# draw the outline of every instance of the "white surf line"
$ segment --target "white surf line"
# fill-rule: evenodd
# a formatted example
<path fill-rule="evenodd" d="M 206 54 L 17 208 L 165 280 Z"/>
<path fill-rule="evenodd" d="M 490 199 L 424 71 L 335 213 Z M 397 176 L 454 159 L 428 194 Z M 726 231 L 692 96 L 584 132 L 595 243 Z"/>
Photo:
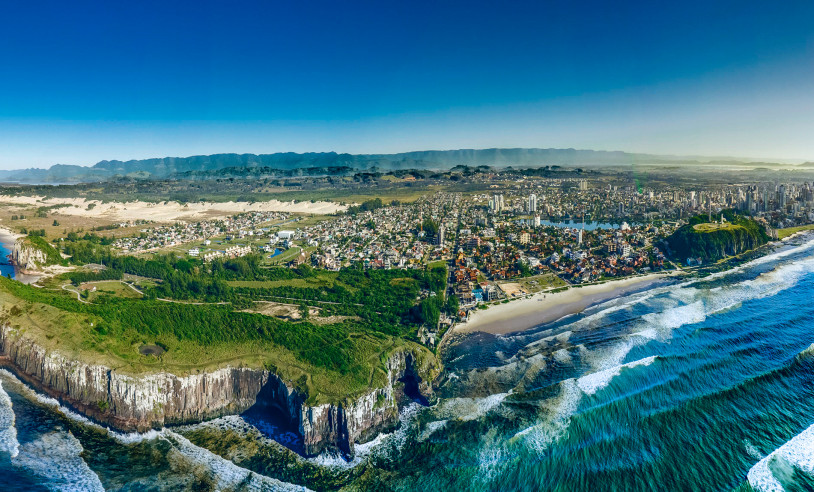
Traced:
<path fill-rule="evenodd" d="M 21 445 L 19 455 L 12 459 L 12 464 L 25 469 L 41 477 L 47 482 L 45 486 L 53 490 L 64 491 L 101 491 L 105 490 L 97 474 L 93 472 L 81 456 L 83 449 L 79 441 L 71 433 L 55 431 L 40 436 L 37 440 Z"/>
<path fill-rule="evenodd" d="M 588 395 L 593 395 L 600 390 L 608 386 L 613 379 L 621 374 L 622 369 L 640 366 L 647 366 L 651 364 L 656 360 L 657 356 L 653 355 L 648 357 L 616 366 L 611 368 L 585 375 L 577 379 L 577 385 L 582 392 Z"/>
<path fill-rule="evenodd" d="M 199 447 L 181 435 L 167 429 L 161 431 L 162 437 L 172 444 L 175 450 L 194 463 L 205 465 L 217 481 L 217 490 L 229 489 L 240 486 L 252 491 L 290 491 L 303 492 L 311 490 L 305 487 L 288 483 L 256 473 L 241 467 L 205 448 Z"/>
<path fill-rule="evenodd" d="M 0 453 L 4 452 L 9 454 L 14 459 L 19 453 L 19 443 L 17 439 L 17 431 L 15 425 L 15 416 L 9 395 L 5 392 L 2 386 L 2 381 L 0 381 Z"/>
<path fill-rule="evenodd" d="M 747 476 L 750 485 L 758 492 L 781 492 L 785 490 L 781 483 L 772 471 L 773 467 L 789 469 L 792 465 L 808 475 L 814 475 L 814 425 L 812 425 L 761 460 L 750 469 Z"/>

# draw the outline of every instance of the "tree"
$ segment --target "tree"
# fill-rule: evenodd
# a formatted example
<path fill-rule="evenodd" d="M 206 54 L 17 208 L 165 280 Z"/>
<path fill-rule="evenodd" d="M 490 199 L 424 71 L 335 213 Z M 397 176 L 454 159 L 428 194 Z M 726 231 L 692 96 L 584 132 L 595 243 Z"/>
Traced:
<path fill-rule="evenodd" d="M 437 232 L 438 232 L 439 226 L 436 222 L 429 218 L 428 218 L 423 221 L 422 225 L 422 229 L 425 233 L 427 238 L 431 238 L 436 236 Z"/>
<path fill-rule="evenodd" d="M 446 306 L 445 308 L 447 313 L 451 315 L 457 314 L 460 307 L 458 297 L 455 295 L 447 295 Z"/>
<path fill-rule="evenodd" d="M 430 326 L 434 326 L 438 323 L 440 316 L 439 298 L 437 297 L 428 297 L 421 302 L 419 306 L 419 314 L 422 322 Z"/>

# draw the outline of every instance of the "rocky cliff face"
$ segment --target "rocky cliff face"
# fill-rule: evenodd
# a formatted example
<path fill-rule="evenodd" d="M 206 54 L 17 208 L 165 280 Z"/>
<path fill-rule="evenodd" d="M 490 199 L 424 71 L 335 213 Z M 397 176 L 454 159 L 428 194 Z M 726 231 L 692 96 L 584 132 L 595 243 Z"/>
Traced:
<path fill-rule="evenodd" d="M 12 262 L 20 268 L 24 270 L 35 270 L 39 269 L 47 264 L 47 256 L 44 251 L 29 244 L 22 239 L 18 239 L 13 246 L 10 257 Z"/>
<path fill-rule="evenodd" d="M 367 441 L 398 424 L 398 405 L 408 399 L 404 393 L 430 392 L 430 385 L 418 377 L 413 354 L 408 351 L 395 353 L 387 362 L 388 382 L 383 388 L 376 388 L 358 398 L 332 404 L 309 406 L 305 395 L 269 371 L 229 367 L 205 373 L 182 376 L 166 373 L 159 373 L 135 377 L 119 373 L 114 369 L 69 359 L 58 353 L 46 351 L 18 330 L 4 324 L 0 329 L 0 365 L 6 365 L 26 382 L 88 416 L 122 431 L 143 431 L 168 424 L 190 423 L 225 415 L 241 413 L 251 408 L 271 413 L 301 435 L 303 445 L 302 452 L 307 455 L 315 455 L 326 449 L 335 449 L 352 456 L 354 444 Z"/>

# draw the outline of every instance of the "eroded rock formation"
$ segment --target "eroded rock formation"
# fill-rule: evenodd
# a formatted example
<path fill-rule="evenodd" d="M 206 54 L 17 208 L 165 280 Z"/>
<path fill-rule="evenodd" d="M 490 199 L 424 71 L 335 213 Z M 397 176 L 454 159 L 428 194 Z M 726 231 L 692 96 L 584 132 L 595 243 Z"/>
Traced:
<path fill-rule="evenodd" d="M 233 367 L 227 367 L 209 372 L 180 376 L 166 372 L 136 376 L 127 375 L 107 367 L 70 359 L 57 352 L 45 350 L 25 335 L 23 331 L 4 324 L 0 328 L 0 364 L 8 367 L 30 385 L 90 417 L 121 431 L 144 431 L 170 424 L 190 423 L 253 409 L 272 413 L 300 435 L 304 455 L 315 455 L 326 449 L 335 449 L 347 454 L 353 454 L 353 444 L 367 441 L 397 425 L 399 404 L 407 400 L 403 390 L 406 381 L 425 395 L 431 391 L 430 385 L 418 376 L 414 356 L 410 351 L 396 352 L 386 362 L 388 377 L 385 387 L 372 389 L 358 398 L 348 398 L 340 402 L 312 406 L 307 404 L 308 397 L 270 371 Z"/>

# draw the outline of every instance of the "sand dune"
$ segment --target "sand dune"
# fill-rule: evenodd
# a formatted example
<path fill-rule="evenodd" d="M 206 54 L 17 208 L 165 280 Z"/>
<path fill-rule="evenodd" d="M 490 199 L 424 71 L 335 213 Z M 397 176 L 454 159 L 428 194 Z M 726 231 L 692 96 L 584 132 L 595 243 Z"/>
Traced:
<path fill-rule="evenodd" d="M 22 205 L 37 206 L 70 205 L 53 212 L 58 214 L 93 218 L 103 218 L 115 221 L 127 221 L 141 219 L 160 221 L 197 220 L 219 216 L 227 216 L 245 212 L 269 212 L 274 211 L 298 213 L 328 214 L 346 210 L 346 206 L 330 202 L 317 202 L 303 201 L 296 203 L 292 201 L 286 202 L 275 200 L 259 202 L 199 202 L 184 204 L 176 202 L 165 202 L 153 203 L 140 201 L 103 203 L 97 200 L 89 200 L 82 198 L 47 198 L 32 196 L 8 196 L 0 195 L 0 202 Z M 87 207 L 92 204 L 90 211 Z"/>

